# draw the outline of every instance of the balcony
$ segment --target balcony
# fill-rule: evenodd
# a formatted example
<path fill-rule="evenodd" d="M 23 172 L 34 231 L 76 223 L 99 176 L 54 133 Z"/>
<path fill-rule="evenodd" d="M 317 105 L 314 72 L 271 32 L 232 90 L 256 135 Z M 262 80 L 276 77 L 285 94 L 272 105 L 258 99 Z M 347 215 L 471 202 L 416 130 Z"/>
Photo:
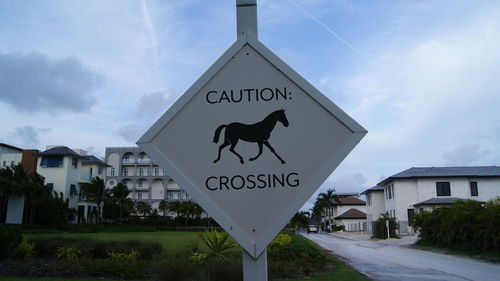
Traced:
<path fill-rule="evenodd" d="M 136 162 L 132 159 L 123 159 L 122 162 L 123 165 L 134 165 L 135 163 Z"/>
<path fill-rule="evenodd" d="M 151 164 L 151 160 L 148 158 L 140 159 L 140 158 L 137 160 L 137 164 L 147 165 Z"/>

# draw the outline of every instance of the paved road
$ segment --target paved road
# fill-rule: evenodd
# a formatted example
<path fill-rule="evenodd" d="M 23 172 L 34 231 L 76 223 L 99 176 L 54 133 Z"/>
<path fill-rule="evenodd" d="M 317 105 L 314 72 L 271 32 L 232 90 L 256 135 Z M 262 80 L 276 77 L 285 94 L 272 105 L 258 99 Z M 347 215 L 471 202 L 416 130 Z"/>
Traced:
<path fill-rule="evenodd" d="M 453 256 L 420 250 L 406 248 L 401 246 L 405 242 L 396 242 L 392 241 L 388 242 L 358 240 L 327 234 L 304 234 L 304 236 L 310 239 L 343 259 L 349 263 L 357 270 L 374 280 L 393 281 L 399 280 L 408 281 L 420 281 L 424 280 L 441 281 L 462 281 L 466 280 L 483 281 L 500 281 L 500 264 L 489 263 L 463 257 Z"/>

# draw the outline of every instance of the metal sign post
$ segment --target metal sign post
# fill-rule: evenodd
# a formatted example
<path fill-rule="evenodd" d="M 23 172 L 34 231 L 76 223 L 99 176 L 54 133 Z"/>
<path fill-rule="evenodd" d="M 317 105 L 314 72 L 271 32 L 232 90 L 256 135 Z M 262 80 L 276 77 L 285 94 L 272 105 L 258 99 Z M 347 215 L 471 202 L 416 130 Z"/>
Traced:
<path fill-rule="evenodd" d="M 253 35 L 256 39 L 258 36 L 257 11 L 257 0 L 236 0 L 237 14 L 237 37 L 244 36 L 249 33 Z M 243 281 L 268 281 L 267 250 L 265 250 L 256 258 L 252 257 L 244 248 L 242 252 L 243 257 L 242 261 L 243 267 Z"/>

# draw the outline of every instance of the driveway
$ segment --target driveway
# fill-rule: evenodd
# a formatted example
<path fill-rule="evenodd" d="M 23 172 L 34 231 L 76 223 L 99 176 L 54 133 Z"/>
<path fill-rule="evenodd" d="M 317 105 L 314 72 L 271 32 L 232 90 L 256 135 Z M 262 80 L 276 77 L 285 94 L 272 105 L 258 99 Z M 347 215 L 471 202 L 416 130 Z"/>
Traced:
<path fill-rule="evenodd" d="M 500 281 L 500 264 L 490 263 L 464 257 L 460 257 L 425 251 L 407 248 L 403 244 L 411 244 L 412 240 L 405 240 L 401 241 L 392 239 L 386 242 L 382 241 L 367 241 L 329 234 L 311 234 L 302 234 L 347 262 L 353 267 L 373 280 L 393 281 L 397 280 L 412 281 L 428 280 L 437 281 L 461 281 L 465 280 L 490 281 Z"/>

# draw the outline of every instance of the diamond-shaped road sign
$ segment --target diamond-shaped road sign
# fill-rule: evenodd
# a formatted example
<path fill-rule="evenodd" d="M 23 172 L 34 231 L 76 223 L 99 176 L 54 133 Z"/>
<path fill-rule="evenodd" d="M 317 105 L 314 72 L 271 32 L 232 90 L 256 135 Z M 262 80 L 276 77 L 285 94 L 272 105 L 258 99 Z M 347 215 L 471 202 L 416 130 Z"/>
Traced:
<path fill-rule="evenodd" d="M 366 130 L 346 114 L 251 35 L 247 34 L 238 39 L 137 142 L 164 170 L 253 257 L 257 258 L 279 231 L 366 134 Z"/>

